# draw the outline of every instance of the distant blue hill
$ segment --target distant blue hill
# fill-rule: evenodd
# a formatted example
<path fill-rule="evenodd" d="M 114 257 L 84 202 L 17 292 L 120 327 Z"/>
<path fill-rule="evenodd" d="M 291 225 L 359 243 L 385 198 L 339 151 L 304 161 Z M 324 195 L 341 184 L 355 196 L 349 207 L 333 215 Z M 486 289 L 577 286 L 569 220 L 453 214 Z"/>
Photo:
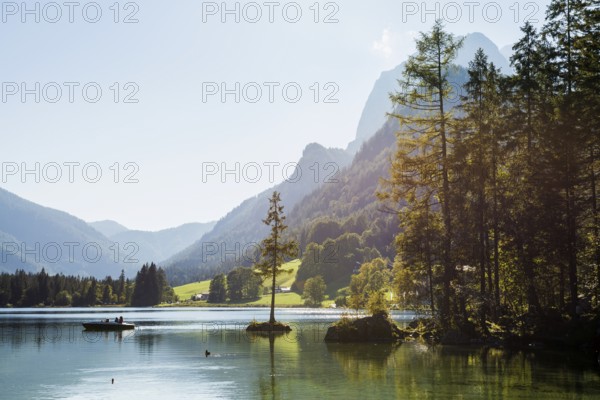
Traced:
<path fill-rule="evenodd" d="M 61 273 L 70 275 L 93 276 L 100 278 L 110 275 L 118 276 L 123 268 L 128 276 L 132 276 L 138 268 L 137 263 L 129 263 L 123 262 L 126 255 L 123 251 L 119 251 L 115 248 L 111 249 L 112 244 L 109 239 L 91 227 L 84 221 L 65 212 L 41 206 L 13 194 L 0 188 L 0 271 L 14 273 L 17 268 L 30 272 L 40 271 L 44 267 L 48 273 Z"/>
<path fill-rule="evenodd" d="M 109 275 L 116 277 L 124 270 L 127 276 L 133 277 L 144 262 L 159 263 L 190 245 L 213 227 L 215 223 L 192 223 L 156 232 L 150 232 L 130 230 L 114 221 L 104 221 L 88 223 L 65 212 L 39 205 L 0 188 L 0 272 L 14 273 L 18 268 L 30 272 L 38 272 L 43 268 L 50 274 L 60 273 L 68 275 L 93 276 L 101 279 Z"/>

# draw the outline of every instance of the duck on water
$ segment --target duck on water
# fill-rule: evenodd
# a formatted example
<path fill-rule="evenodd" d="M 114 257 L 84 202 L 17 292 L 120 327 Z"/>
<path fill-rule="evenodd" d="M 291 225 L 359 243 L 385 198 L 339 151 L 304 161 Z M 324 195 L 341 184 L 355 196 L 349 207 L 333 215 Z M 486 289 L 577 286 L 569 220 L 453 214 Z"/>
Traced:
<path fill-rule="evenodd" d="M 122 316 L 116 319 L 112 322 L 108 319 L 98 322 L 92 321 L 88 322 L 84 322 L 83 325 L 86 330 L 107 331 L 113 331 L 130 330 L 135 328 L 135 325 L 131 323 L 125 323 Z"/>

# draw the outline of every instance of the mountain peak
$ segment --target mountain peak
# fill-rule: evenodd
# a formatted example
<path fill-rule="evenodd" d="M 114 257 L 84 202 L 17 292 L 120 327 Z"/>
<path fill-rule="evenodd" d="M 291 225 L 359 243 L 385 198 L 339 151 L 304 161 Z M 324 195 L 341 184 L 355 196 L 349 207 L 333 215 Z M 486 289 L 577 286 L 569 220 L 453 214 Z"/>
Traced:
<path fill-rule="evenodd" d="M 356 139 L 348 145 L 347 150 L 350 154 L 355 154 L 363 143 L 372 136 L 383 126 L 387 119 L 386 112 L 392 112 L 392 105 L 389 99 L 389 94 L 397 89 L 398 85 L 397 80 L 401 78 L 405 63 L 405 61 L 391 70 L 382 72 L 380 77 L 376 82 L 368 98 L 364 108 L 357 128 Z M 487 56 L 489 62 L 493 62 L 496 68 L 500 68 L 502 73 L 508 74 L 513 72 L 507 59 L 498 48 L 497 45 L 481 32 L 474 32 L 463 36 L 464 42 L 456 57 L 455 64 L 467 68 L 470 62 L 479 48 L 482 48 Z"/>
<path fill-rule="evenodd" d="M 111 220 L 105 220 L 101 221 L 98 221 L 87 223 L 91 226 L 96 230 L 101 233 L 107 237 L 110 237 L 119 233 L 130 230 L 128 228 L 122 225 L 115 221 Z"/>
<path fill-rule="evenodd" d="M 481 32 L 473 32 L 464 36 L 464 42 L 462 47 L 459 51 L 456 58 L 455 63 L 468 69 L 469 62 L 473 59 L 476 52 L 479 48 L 482 48 L 487 56 L 489 62 L 493 62 L 496 67 L 501 69 L 501 72 L 507 74 L 513 72 L 506 57 L 502 54 L 497 45 Z"/>
<path fill-rule="evenodd" d="M 310 154 L 312 153 L 324 151 L 326 150 L 325 147 L 318 143 L 314 142 L 310 143 L 304 148 L 303 153 L 303 157 L 305 157 Z"/>

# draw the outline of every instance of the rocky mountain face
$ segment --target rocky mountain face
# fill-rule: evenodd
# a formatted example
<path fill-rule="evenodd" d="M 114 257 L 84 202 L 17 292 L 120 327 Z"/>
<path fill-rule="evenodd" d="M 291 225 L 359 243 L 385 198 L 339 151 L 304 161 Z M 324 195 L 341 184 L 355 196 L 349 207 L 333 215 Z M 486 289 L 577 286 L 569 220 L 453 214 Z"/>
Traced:
<path fill-rule="evenodd" d="M 375 83 L 362 112 L 357 129 L 356 138 L 348 145 L 347 149 L 351 154 L 355 154 L 363 143 L 382 127 L 387 118 L 386 113 L 391 112 L 392 108 L 389 96 L 393 92 L 398 90 L 399 86 L 398 80 L 402 78 L 402 72 L 405 66 L 404 62 L 393 69 L 388 71 L 384 71 Z M 469 63 L 478 49 L 482 48 L 488 57 L 489 61 L 494 63 L 497 68 L 500 68 L 502 73 L 509 74 L 512 70 L 508 60 L 493 42 L 481 33 L 476 32 L 465 36 L 462 48 L 459 51 L 455 63 L 464 68 L 468 68 Z M 504 54 L 507 54 L 505 48 L 503 48 Z"/>

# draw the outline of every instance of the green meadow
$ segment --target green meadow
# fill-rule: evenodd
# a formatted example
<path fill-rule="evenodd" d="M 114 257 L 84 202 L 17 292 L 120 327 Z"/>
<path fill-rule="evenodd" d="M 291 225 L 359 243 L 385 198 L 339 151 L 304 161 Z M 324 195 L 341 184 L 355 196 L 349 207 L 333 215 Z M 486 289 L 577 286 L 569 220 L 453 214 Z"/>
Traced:
<path fill-rule="evenodd" d="M 196 294 L 205 293 L 209 293 L 210 279 L 204 281 L 196 282 L 176 287 L 174 287 L 174 291 L 179 298 L 180 304 L 195 306 L 270 306 L 271 298 L 270 294 L 264 295 L 259 299 L 250 302 L 238 303 L 224 303 L 220 304 L 210 303 L 210 304 L 205 301 L 190 301 L 191 297 Z M 289 272 L 285 272 L 279 275 L 276 280 L 277 285 L 283 287 L 291 287 L 295 280 L 297 272 L 301 262 L 298 258 L 283 265 L 283 270 L 289 270 Z M 301 297 L 298 293 L 291 292 L 289 293 L 276 293 L 276 307 L 286 307 L 303 306 L 303 301 Z M 333 301 L 323 301 L 323 306 L 329 306 Z M 262 286 L 270 288 L 269 283 L 264 282 Z"/>

